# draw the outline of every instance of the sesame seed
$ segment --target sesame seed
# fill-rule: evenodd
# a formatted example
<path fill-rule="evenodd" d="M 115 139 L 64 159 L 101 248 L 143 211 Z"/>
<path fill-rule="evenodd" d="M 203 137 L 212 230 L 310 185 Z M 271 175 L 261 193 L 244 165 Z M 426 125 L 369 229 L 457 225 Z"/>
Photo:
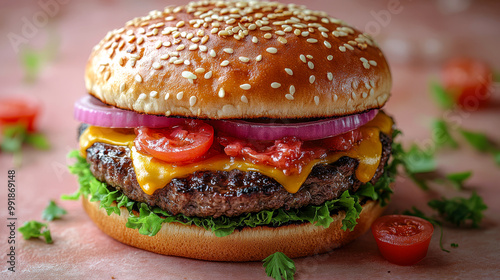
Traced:
<path fill-rule="evenodd" d="M 305 31 L 300 34 L 304 37 L 307 37 L 309 34 L 309 32 Z"/>
<path fill-rule="evenodd" d="M 335 102 L 336 101 L 338 100 L 338 97 L 335 93 L 333 97 Z"/>
<path fill-rule="evenodd" d="M 169 16 L 165 18 L 165 21 L 171 21 L 175 20 L 175 17 L 171 16 Z"/>
<path fill-rule="evenodd" d="M 307 61 L 306 62 L 306 58 L 302 53 L 299 57 L 302 62 L 306 63 Z"/>
<path fill-rule="evenodd" d="M 210 72 L 207 72 L 204 76 L 205 79 L 210 79 L 212 76 L 212 71 L 208 71 Z"/>
<path fill-rule="evenodd" d="M 295 29 L 294 32 L 295 35 L 297 36 L 301 35 L 301 31 L 299 29 Z"/>
<path fill-rule="evenodd" d="M 98 72 L 102 73 L 105 69 L 105 68 L 106 67 L 101 65 L 98 69 Z"/>
<path fill-rule="evenodd" d="M 256 62 L 257 60 L 258 62 L 262 60 L 262 55 L 258 55 L 256 58 Z"/>
<path fill-rule="evenodd" d="M 212 49 L 211 51 L 210 49 L 209 55 L 212 57 L 216 57 L 216 52 Z"/>
<path fill-rule="evenodd" d="M 162 45 L 166 47 L 170 47 L 171 45 L 171 43 L 169 42 L 163 42 L 163 44 Z"/>
<path fill-rule="evenodd" d="M 256 24 L 253 24 L 253 23 L 249 25 L 248 28 L 250 30 L 255 30 L 257 28 Z"/>
<path fill-rule="evenodd" d="M 277 53 L 277 49 L 273 47 L 269 47 L 271 48 L 267 48 L 266 51 L 272 54 L 276 54 Z"/>
<path fill-rule="evenodd" d="M 196 70 L 195 68 L 195 73 L 200 73 L 198 74 L 203 73 L 205 72 L 205 69 L 203 68 L 197 68 Z"/>
<path fill-rule="evenodd" d="M 346 47 L 342 46 L 339 46 L 339 50 L 342 52 L 346 52 Z"/>
<path fill-rule="evenodd" d="M 143 100 L 147 98 L 147 95 L 145 93 L 141 93 L 138 98 L 139 100 Z"/>
<path fill-rule="evenodd" d="M 373 66 L 377 66 L 377 62 L 373 60 L 371 60 L 370 59 L 369 64 Z"/>
<path fill-rule="evenodd" d="M 324 32 L 328 32 L 330 31 L 326 28 L 321 26 L 321 27 L 318 28 L 319 31 Z"/>
<path fill-rule="evenodd" d="M 331 48 L 331 44 L 327 41 L 324 41 L 324 45 L 328 48 Z"/>
<path fill-rule="evenodd" d="M 356 99 L 357 97 L 356 93 L 355 92 L 352 92 L 351 96 L 352 94 L 352 99 Z"/>
<path fill-rule="evenodd" d="M 126 87 L 125 83 L 122 83 L 120 86 L 119 90 L 121 91 L 119 92 L 124 92 L 125 90 L 125 85 Z"/>
<path fill-rule="evenodd" d="M 249 62 L 250 59 L 247 57 L 240 56 L 239 59 L 240 61 L 245 62 L 243 63 Z"/>
<path fill-rule="evenodd" d="M 310 43 L 316 43 L 319 41 L 316 39 L 312 38 L 308 38 L 306 41 Z"/>
<path fill-rule="evenodd" d="M 221 99 L 222 98 L 225 96 L 225 90 L 222 88 L 221 87 L 218 93 L 218 95 Z"/>
<path fill-rule="evenodd" d="M 209 39 L 209 37 L 210 36 L 206 35 L 202 38 L 201 43 L 202 45 L 206 43 Z"/>
<path fill-rule="evenodd" d="M 370 68 L 370 64 L 366 62 L 363 62 L 363 66 L 365 69 L 369 69 Z"/>
<path fill-rule="evenodd" d="M 183 44 L 179 45 L 176 49 L 178 51 L 184 50 L 185 49 L 185 45 Z"/>
<path fill-rule="evenodd" d="M 365 81 L 364 84 L 365 84 L 365 88 L 369 90 L 371 87 L 369 83 Z"/>
<path fill-rule="evenodd" d="M 261 27 L 260 30 L 263 31 L 268 31 L 272 30 L 272 28 L 268 26 L 263 26 L 265 27 Z"/>
<path fill-rule="evenodd" d="M 313 59 L 313 56 L 311 55 L 306 55 L 306 58 L 311 59 Z"/>
<path fill-rule="evenodd" d="M 333 56 L 332 55 L 328 55 L 327 58 L 329 61 L 333 60 Z"/>
<path fill-rule="evenodd" d="M 191 96 L 189 100 L 189 103 L 191 107 L 195 105 L 197 101 L 197 100 L 196 96 Z"/>
<path fill-rule="evenodd" d="M 314 101 L 316 105 L 319 105 L 319 96 L 314 96 Z"/>
<path fill-rule="evenodd" d="M 287 32 L 291 32 L 293 29 L 293 28 L 289 26 L 283 29 L 285 30 L 282 31 L 289 33 Z"/>
<path fill-rule="evenodd" d="M 244 95 L 241 96 L 241 101 L 244 103 L 248 103 L 248 100 L 246 96 Z"/>
<path fill-rule="evenodd" d="M 312 74 L 309 78 L 309 82 L 312 84 L 313 84 L 315 80 L 315 76 L 313 75 Z"/>
<path fill-rule="evenodd" d="M 197 76 L 193 73 L 189 71 L 183 71 L 182 73 L 182 77 L 189 79 L 193 79 L 193 80 L 197 78 Z"/>
<path fill-rule="evenodd" d="M 205 52 L 208 50 L 207 46 L 202 45 L 200 46 L 199 47 L 200 51 Z"/>
<path fill-rule="evenodd" d="M 220 30 L 217 28 L 213 28 L 211 31 L 212 34 L 214 34 L 218 32 Z"/>
<path fill-rule="evenodd" d="M 157 70 L 161 69 L 162 67 L 162 65 L 160 63 L 156 62 L 155 61 L 152 65 L 153 68 Z"/>
<path fill-rule="evenodd" d="M 111 73 L 110 72 L 106 72 L 104 75 L 104 79 L 107 81 L 110 77 Z"/>
<path fill-rule="evenodd" d="M 350 45 L 348 44 L 344 44 L 344 46 L 348 49 L 352 51 L 353 50 L 355 49 Z"/>
<path fill-rule="evenodd" d="M 176 97 L 179 101 L 180 100 L 183 98 L 184 93 L 183 92 L 178 92 L 180 93 L 177 93 Z"/>
<path fill-rule="evenodd" d="M 228 65 L 229 65 L 229 61 L 228 60 L 225 60 L 219 64 L 224 67 Z"/>
<path fill-rule="evenodd" d="M 356 90 L 358 89 L 359 85 L 359 81 L 357 80 L 353 80 L 352 83 L 352 88 Z"/>
<path fill-rule="evenodd" d="M 289 89 L 290 94 L 293 95 L 295 92 L 295 88 L 292 84 Z"/>
<path fill-rule="evenodd" d="M 250 84 L 244 84 L 240 85 L 240 88 L 244 90 L 248 90 L 252 87 L 251 86 Z"/>
<path fill-rule="evenodd" d="M 162 47 L 163 42 L 161 41 L 157 41 L 155 44 L 155 48 L 158 49 Z"/>
<path fill-rule="evenodd" d="M 333 79 L 333 74 L 331 72 L 327 72 L 327 77 L 329 81 L 332 81 Z"/>
<path fill-rule="evenodd" d="M 141 83 L 143 81 L 142 76 L 141 77 L 138 73 L 136 76 L 135 74 L 135 78 L 134 76 L 136 82 Z"/>
<path fill-rule="evenodd" d="M 188 60 L 184 60 L 183 62 L 185 65 L 189 65 L 192 63 Z"/>
<path fill-rule="evenodd" d="M 363 92 L 362 95 L 363 98 L 366 98 L 368 94 L 365 92 Z"/>
<path fill-rule="evenodd" d="M 369 80 L 371 81 L 369 82 L 371 86 L 371 87 L 375 87 L 375 82 L 373 80 Z"/>
<path fill-rule="evenodd" d="M 279 36 L 281 37 L 277 37 L 279 38 L 277 39 L 280 43 L 285 44 L 287 43 L 287 40 L 283 37 Z"/>
<path fill-rule="evenodd" d="M 271 83 L 271 87 L 273 88 L 277 88 L 281 87 L 281 84 L 276 82 L 272 82 L 274 83 Z"/>
<path fill-rule="evenodd" d="M 286 32 L 279 30 L 274 33 L 281 36 L 285 35 L 285 33 Z"/>
<path fill-rule="evenodd" d="M 361 56 L 360 61 L 364 62 L 362 63 L 367 63 L 368 61 L 366 58 L 362 57 Z"/>
<path fill-rule="evenodd" d="M 308 66 L 311 70 L 314 69 L 314 65 L 310 60 L 308 63 Z"/>
<path fill-rule="evenodd" d="M 168 100 L 170 97 L 170 93 L 166 93 L 165 97 L 163 98 L 166 100 Z"/>
<path fill-rule="evenodd" d="M 158 93 L 157 91 L 151 91 L 150 93 L 150 97 L 154 98 L 155 97 L 159 94 Z"/>
<path fill-rule="evenodd" d="M 252 42 L 254 43 L 258 43 L 258 38 L 254 36 L 253 38 L 252 36 Z"/>
<path fill-rule="evenodd" d="M 189 46 L 189 50 L 191 50 L 192 51 L 197 49 L 198 47 L 198 45 L 196 44 Z"/>
<path fill-rule="evenodd" d="M 371 88 L 369 93 L 371 97 L 372 96 L 374 95 L 374 90 L 375 89 Z"/>
<path fill-rule="evenodd" d="M 232 48 L 224 48 L 223 51 L 229 54 L 232 54 L 234 52 Z"/>
<path fill-rule="evenodd" d="M 290 100 L 294 100 L 294 99 L 293 95 L 289 94 L 287 94 L 285 95 L 286 99 Z"/>
<path fill-rule="evenodd" d="M 185 22 L 183 21 L 179 21 L 176 25 L 177 28 L 183 27 L 185 24 Z"/>
<path fill-rule="evenodd" d="M 289 68 L 285 68 L 285 72 L 289 75 L 293 75 L 293 71 Z"/>

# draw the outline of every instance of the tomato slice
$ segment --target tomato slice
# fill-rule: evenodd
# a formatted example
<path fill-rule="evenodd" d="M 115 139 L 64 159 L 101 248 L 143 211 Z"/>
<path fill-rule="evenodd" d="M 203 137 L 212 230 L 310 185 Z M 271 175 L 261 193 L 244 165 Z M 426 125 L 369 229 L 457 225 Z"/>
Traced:
<path fill-rule="evenodd" d="M 0 126 L 6 125 L 21 124 L 25 126 L 29 132 L 35 131 L 35 120 L 39 112 L 40 108 L 40 104 L 36 99 L 25 96 L 9 96 L 5 97 L 0 97 Z"/>
<path fill-rule="evenodd" d="M 379 218 L 372 224 L 371 229 L 377 243 L 380 253 L 389 261 L 395 264 L 402 265 L 412 265 L 420 261 L 426 256 L 434 229 L 431 223 L 421 218 L 403 215 L 387 215 Z"/>
<path fill-rule="evenodd" d="M 358 129 L 353 130 L 343 134 L 323 139 L 318 140 L 322 146 L 326 148 L 330 151 L 345 151 L 349 150 L 358 142 L 362 139 L 362 132 Z"/>
<path fill-rule="evenodd" d="M 473 110 L 487 105 L 491 98 L 491 92 L 490 92 L 493 74 L 491 69 L 488 64 L 478 60 L 470 58 L 454 58 L 446 63 L 442 70 L 442 76 L 445 89 L 452 94 L 458 104 L 463 108 Z"/>
<path fill-rule="evenodd" d="M 152 156 L 163 161 L 171 163 L 181 163 L 194 160 L 204 155 L 210 148 L 213 142 L 214 136 L 214 130 L 211 126 L 201 121 L 195 120 L 188 120 L 184 123 L 167 128 L 156 129 L 144 127 L 135 128 L 136 136 L 134 143 L 138 151 Z"/>

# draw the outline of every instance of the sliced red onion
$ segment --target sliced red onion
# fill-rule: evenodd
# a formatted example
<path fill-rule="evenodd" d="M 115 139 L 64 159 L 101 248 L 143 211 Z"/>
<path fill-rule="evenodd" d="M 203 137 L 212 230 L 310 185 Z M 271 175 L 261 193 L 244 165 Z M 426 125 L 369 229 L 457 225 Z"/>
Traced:
<path fill-rule="evenodd" d="M 283 123 L 261 123 L 238 120 L 213 121 L 211 123 L 217 131 L 223 132 L 234 137 L 245 139 L 262 140 L 273 140 L 280 139 L 287 136 L 293 136 L 303 140 L 312 140 L 321 139 L 342 134 L 355 129 L 367 123 L 377 115 L 378 110 L 374 109 L 363 113 L 336 118 L 331 118 L 308 122 L 281 124 Z"/>
<path fill-rule="evenodd" d="M 77 120 L 91 125 L 104 127 L 117 128 L 133 128 L 143 126 L 154 128 L 166 127 L 179 124 L 184 122 L 184 119 L 161 116 L 141 114 L 125 110 L 110 106 L 93 97 L 88 95 L 79 99 L 74 106 L 74 116 Z"/>

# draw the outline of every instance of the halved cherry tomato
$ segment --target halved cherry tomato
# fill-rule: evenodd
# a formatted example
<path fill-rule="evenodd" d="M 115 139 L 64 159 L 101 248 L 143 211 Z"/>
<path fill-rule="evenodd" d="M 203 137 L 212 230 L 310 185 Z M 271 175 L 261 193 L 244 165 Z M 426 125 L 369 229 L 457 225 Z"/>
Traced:
<path fill-rule="evenodd" d="M 134 142 L 135 146 L 140 152 L 148 154 L 163 161 L 172 163 L 174 162 L 179 163 L 191 161 L 204 155 L 210 148 L 213 142 L 214 134 L 213 127 L 201 121 L 193 120 L 189 120 L 182 124 L 167 128 L 163 128 L 157 129 L 144 127 L 136 128 L 135 132 L 137 136 Z"/>
<path fill-rule="evenodd" d="M 35 129 L 35 120 L 39 112 L 40 108 L 40 104 L 36 99 L 25 96 L 10 96 L 6 97 L 0 97 L 0 126 L 7 125 L 17 124 L 21 124 L 25 126 L 29 132 L 33 132 Z"/>
<path fill-rule="evenodd" d="M 486 106 L 489 102 L 491 98 L 491 92 L 490 92 L 493 74 L 491 69 L 485 62 L 470 58 L 456 58 L 447 62 L 442 69 L 442 76 L 445 89 L 452 94 L 458 105 L 466 109 L 475 109 Z"/>
<path fill-rule="evenodd" d="M 402 265 L 411 265 L 417 263 L 426 256 L 434 229 L 431 223 L 421 218 L 412 216 L 400 215 L 387 215 L 379 218 L 372 224 L 371 229 L 377 243 L 380 253 L 389 261 L 395 264 Z"/>

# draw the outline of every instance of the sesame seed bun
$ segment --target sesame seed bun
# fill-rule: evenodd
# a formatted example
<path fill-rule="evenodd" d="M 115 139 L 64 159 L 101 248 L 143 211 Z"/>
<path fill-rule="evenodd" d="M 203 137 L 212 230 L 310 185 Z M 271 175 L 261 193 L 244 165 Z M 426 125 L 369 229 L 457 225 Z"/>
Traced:
<path fill-rule="evenodd" d="M 375 219 L 381 215 L 384 209 L 377 202 L 369 201 L 363 205 L 363 209 L 353 231 L 341 231 L 342 220 L 345 216 L 344 211 L 331 217 L 335 220 L 326 228 L 308 223 L 276 227 L 259 227 L 253 228 L 247 227 L 235 232 L 228 236 L 222 237 L 217 237 L 211 232 L 197 226 L 177 223 L 163 223 L 161 230 L 154 236 L 141 235 L 136 229 L 130 229 L 125 226 L 129 214 L 127 209 L 122 206 L 120 215 L 113 213 L 109 216 L 103 208 L 99 208 L 99 202 L 92 202 L 82 197 L 83 207 L 93 221 L 103 232 L 122 243 L 156 253 L 198 259 L 216 261 L 259 261 L 276 252 L 284 252 L 288 257 L 295 258 L 327 252 L 344 245 L 352 241 L 367 231 Z"/>
<path fill-rule="evenodd" d="M 269 117 L 274 118 L 298 118 L 336 116 L 358 113 L 369 109 L 382 107 L 389 98 L 391 85 L 391 75 L 383 54 L 371 37 L 357 30 L 340 20 L 333 18 L 322 12 L 308 10 L 301 6 L 269 2 L 236 2 L 204 1 L 177 7 L 168 7 L 161 11 L 153 11 L 147 16 L 130 20 L 125 27 L 110 32 L 94 49 L 87 64 L 85 79 L 88 92 L 108 104 L 122 108 L 148 114 L 195 117 L 216 119 Z"/>

